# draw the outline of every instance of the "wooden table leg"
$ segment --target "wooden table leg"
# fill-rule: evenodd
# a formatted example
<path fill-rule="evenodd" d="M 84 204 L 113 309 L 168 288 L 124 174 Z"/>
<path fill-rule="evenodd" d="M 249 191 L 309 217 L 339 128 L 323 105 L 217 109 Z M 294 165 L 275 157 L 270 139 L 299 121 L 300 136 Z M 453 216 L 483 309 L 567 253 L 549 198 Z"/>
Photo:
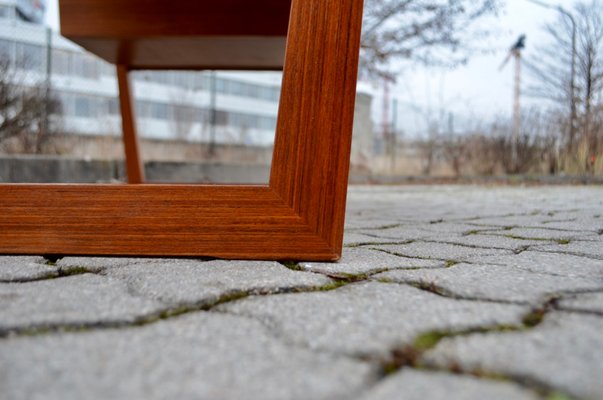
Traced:
<path fill-rule="evenodd" d="M 136 128 L 135 111 L 135 105 L 128 75 L 129 71 L 126 65 L 117 65 L 117 74 L 123 133 L 123 140 L 125 153 L 126 169 L 129 184 L 139 184 L 144 182 L 144 166 L 140 157 L 138 137 Z"/>

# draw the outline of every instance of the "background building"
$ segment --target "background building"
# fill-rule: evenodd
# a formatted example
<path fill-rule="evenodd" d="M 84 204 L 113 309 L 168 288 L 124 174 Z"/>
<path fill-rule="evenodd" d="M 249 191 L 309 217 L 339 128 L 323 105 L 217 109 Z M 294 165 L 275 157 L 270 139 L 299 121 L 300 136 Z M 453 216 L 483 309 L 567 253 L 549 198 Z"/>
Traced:
<path fill-rule="evenodd" d="M 182 161 L 199 161 L 210 156 L 218 161 L 270 164 L 280 92 L 281 72 L 193 71 L 135 71 L 133 76 L 138 128 L 142 143 L 142 155 L 145 160 Z M 0 57 L 8 57 L 19 72 L 25 85 L 47 86 L 49 95 L 58 100 L 61 106 L 52 117 L 54 123 L 60 126 L 61 153 L 88 158 L 122 158 L 121 125 L 114 67 L 69 41 L 43 24 L 45 3 L 39 0 L 0 0 Z M 359 110 L 355 141 L 364 148 L 354 150 L 353 163 L 365 165 L 370 157 L 372 142 L 372 124 L 370 119 L 371 95 L 361 93 L 358 104 Z"/>

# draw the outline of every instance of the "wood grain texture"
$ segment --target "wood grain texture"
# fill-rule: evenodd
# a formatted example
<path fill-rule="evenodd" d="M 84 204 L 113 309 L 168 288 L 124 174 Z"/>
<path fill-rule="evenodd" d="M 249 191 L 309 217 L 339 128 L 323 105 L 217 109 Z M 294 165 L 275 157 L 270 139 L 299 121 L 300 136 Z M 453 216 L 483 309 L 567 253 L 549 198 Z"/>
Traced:
<path fill-rule="evenodd" d="M 269 186 L 112 185 L 0 185 L 0 254 L 51 254 L 147 256 L 207 256 L 223 258 L 280 260 L 337 260 L 341 255 L 354 105 L 363 0 L 293 0 L 271 176 Z M 61 0 L 74 5 L 75 0 Z"/>
<path fill-rule="evenodd" d="M 152 0 L 60 0 L 60 6 L 62 34 L 109 62 L 129 65 L 130 69 L 184 68 L 195 69 L 279 69 L 283 66 L 285 42 L 292 0 L 222 0 L 218 1 L 180 0 L 176 1 Z M 215 37 L 217 41 L 207 40 Z"/>
<path fill-rule="evenodd" d="M 67 36 L 78 36 L 108 38 L 125 38 L 175 36 L 286 36 L 292 0 L 172 0 L 60 0 L 59 5 L 61 21 L 61 32 Z"/>
<path fill-rule="evenodd" d="M 204 69 L 213 70 L 281 70 L 284 62 L 286 37 L 258 37 L 244 36 L 228 37 L 220 36 L 218 37 L 164 37 L 142 38 L 127 41 L 123 40 L 90 38 L 71 38 L 78 44 L 95 54 L 99 55 L 108 62 L 114 64 L 127 64 L 130 69 L 143 70 L 169 69 L 196 70 Z"/>
<path fill-rule="evenodd" d="M 209 256 L 222 258 L 283 260 L 301 257 L 310 260 L 335 259 L 335 255 L 277 195 L 267 187 L 151 185 L 3 185 L 1 189 L 0 218 L 0 252 L 8 254 L 59 254 L 173 256 Z"/>
<path fill-rule="evenodd" d="M 294 0 L 290 22 L 290 33 L 287 50 L 280 109 L 277 124 L 277 131 L 270 185 L 308 224 L 310 228 L 331 245 L 336 252 L 341 252 L 345 212 L 358 66 L 358 62 L 363 2 L 359 0 L 340 1 L 334 0 L 314 1 Z"/>

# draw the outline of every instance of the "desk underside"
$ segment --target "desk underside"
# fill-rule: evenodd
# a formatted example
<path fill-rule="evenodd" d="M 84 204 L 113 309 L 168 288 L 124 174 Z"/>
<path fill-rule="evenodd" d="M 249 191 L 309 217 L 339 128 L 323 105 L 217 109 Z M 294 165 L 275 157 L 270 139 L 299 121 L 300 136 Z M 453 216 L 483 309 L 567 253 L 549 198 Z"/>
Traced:
<path fill-rule="evenodd" d="M 102 58 L 112 63 L 124 64 L 133 69 L 279 69 L 283 67 L 285 46 L 291 5 L 291 0 L 223 0 L 211 2 L 207 0 L 180 0 L 176 1 L 154 0 L 60 0 L 60 6 L 62 34 Z"/>
<path fill-rule="evenodd" d="M 164 37 L 133 39 L 103 39 L 70 37 L 73 41 L 112 64 L 118 64 L 127 65 L 129 69 L 187 69 L 191 70 L 210 69 L 259 70 L 277 70 L 282 69 L 285 56 L 286 37 L 236 37 L 228 36 L 206 37 L 173 37 Z"/>

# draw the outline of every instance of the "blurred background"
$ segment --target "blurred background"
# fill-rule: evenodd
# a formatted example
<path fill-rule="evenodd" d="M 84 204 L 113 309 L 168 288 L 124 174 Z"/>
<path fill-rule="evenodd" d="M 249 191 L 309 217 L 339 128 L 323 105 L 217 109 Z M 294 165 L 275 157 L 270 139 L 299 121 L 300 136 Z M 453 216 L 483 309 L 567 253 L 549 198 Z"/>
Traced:
<path fill-rule="evenodd" d="M 603 9 L 602 1 L 492 0 L 366 0 L 352 154 L 351 182 L 446 181 L 485 179 L 565 179 L 575 177 L 596 181 L 603 176 Z M 123 182 L 121 127 L 114 67 L 60 36 L 57 0 L 0 0 L 0 182 Z M 221 71 L 138 71 L 133 74 L 137 121 L 148 180 L 158 182 L 267 183 L 269 174 L 280 91 L 281 73 Z"/>

